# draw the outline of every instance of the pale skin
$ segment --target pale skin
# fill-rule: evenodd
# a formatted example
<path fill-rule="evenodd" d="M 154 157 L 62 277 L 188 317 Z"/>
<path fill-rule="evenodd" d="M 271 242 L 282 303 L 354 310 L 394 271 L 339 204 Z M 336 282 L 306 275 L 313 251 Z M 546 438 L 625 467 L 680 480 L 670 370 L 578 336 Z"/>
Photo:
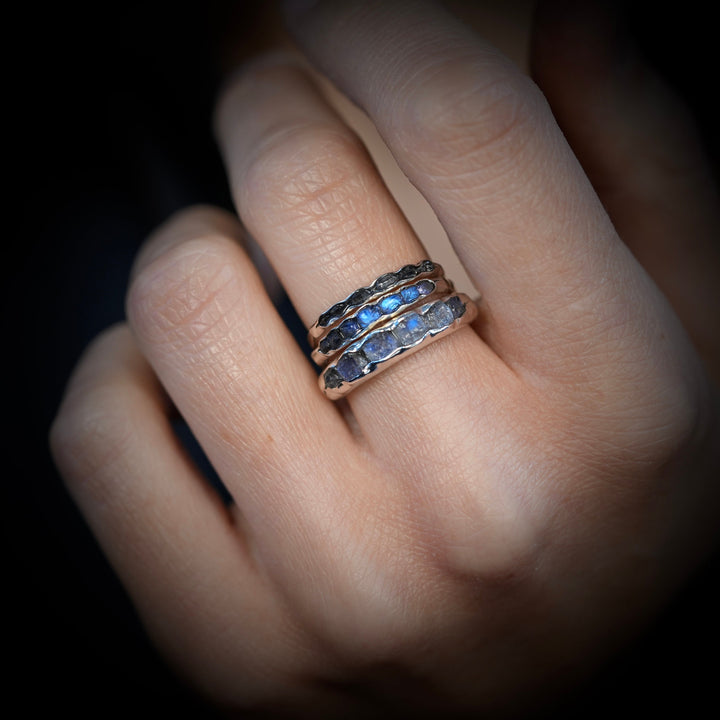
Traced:
<path fill-rule="evenodd" d="M 127 299 L 127 322 L 102 334 L 80 359 L 51 432 L 52 451 L 68 487 L 131 597 L 151 637 L 177 671 L 222 708 L 313 716 L 370 717 L 472 712 L 520 713 L 567 690 L 648 623 L 716 546 L 720 513 L 717 380 L 720 373 L 718 199 L 689 120 L 676 100 L 637 58 L 618 69 L 606 51 L 587 42 L 580 54 L 560 23 L 537 27 L 533 58 L 535 84 L 488 43 L 436 7 L 387 3 L 324 3 L 293 18 L 296 39 L 312 64 L 367 112 L 404 172 L 432 206 L 483 300 L 479 321 L 392 366 L 336 405 L 321 395 L 314 372 L 275 310 L 242 243 L 246 231 L 261 245 L 307 328 L 325 308 L 381 274 L 428 256 L 355 135 L 325 100 L 302 65 L 284 52 L 260 58 L 232 77 L 218 102 L 215 125 L 238 216 L 211 207 L 191 208 L 172 217 L 148 240 L 135 262 Z M 176 410 L 186 419 L 234 501 L 226 508 L 176 441 L 169 419 Z"/>

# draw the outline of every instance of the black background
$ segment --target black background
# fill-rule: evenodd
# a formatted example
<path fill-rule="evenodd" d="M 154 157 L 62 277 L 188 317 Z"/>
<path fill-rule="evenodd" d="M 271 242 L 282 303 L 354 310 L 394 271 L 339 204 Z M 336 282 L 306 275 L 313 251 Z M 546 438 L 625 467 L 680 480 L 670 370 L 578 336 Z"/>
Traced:
<path fill-rule="evenodd" d="M 176 209 L 200 201 L 231 207 L 224 174 L 210 130 L 210 114 L 230 38 L 236 55 L 252 54 L 268 40 L 267 13 L 262 4 L 213 2 L 191 5 L 97 3 L 89 8 L 17 9 L 6 18 L 5 153 L 6 191 L 2 320 L 5 373 L 4 429 L 6 470 L 2 484 L 4 639 L 1 647 L 9 669 L 2 672 L 5 706 L 22 710 L 9 716 L 32 717 L 41 712 L 68 711 L 77 717 L 112 717 L 138 711 L 211 718 L 215 713 L 172 676 L 148 644 L 124 594 L 64 490 L 48 456 L 46 436 L 64 384 L 83 347 L 100 330 L 123 317 L 123 294 L 132 257 L 149 231 Z M 691 718 L 704 714 L 704 702 L 715 699 L 718 664 L 718 558 L 704 569 L 651 631 L 612 664 L 571 708 L 571 716 L 641 715 L 670 710 Z M 718 159 L 716 37 L 706 4 L 691 1 L 677 6 L 635 2 L 629 7 L 632 26 L 645 51 L 693 108 L 714 163 Z"/>

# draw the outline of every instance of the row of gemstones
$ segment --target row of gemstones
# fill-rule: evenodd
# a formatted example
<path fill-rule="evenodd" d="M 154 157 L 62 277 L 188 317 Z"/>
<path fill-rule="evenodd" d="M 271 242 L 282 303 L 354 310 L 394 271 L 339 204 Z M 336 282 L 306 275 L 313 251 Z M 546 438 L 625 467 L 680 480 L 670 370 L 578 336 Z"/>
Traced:
<path fill-rule="evenodd" d="M 317 322 L 318 326 L 327 327 L 347 313 L 352 307 L 356 307 L 364 303 L 379 292 L 383 292 L 396 286 L 400 283 L 412 280 L 421 274 L 433 272 L 438 266 L 429 260 L 424 260 L 414 265 L 407 265 L 396 272 L 387 273 L 377 278 L 372 285 L 356 290 L 344 300 L 334 305 L 320 316 Z"/>
<path fill-rule="evenodd" d="M 420 298 L 430 295 L 435 289 L 436 283 L 431 280 L 423 280 L 415 284 L 404 287 L 397 291 L 383 296 L 377 303 L 365 306 L 359 312 L 343 321 L 340 325 L 329 332 L 320 342 L 318 346 L 321 353 L 326 354 L 334 352 L 356 338 L 370 326 L 384 315 L 390 315 L 403 306 L 412 304 Z"/>
<path fill-rule="evenodd" d="M 326 370 L 324 374 L 324 381 L 326 389 L 336 389 L 346 382 L 351 382 L 372 371 L 376 365 L 405 350 L 420 343 L 429 334 L 434 335 L 450 326 L 455 320 L 463 316 L 466 310 L 466 304 L 457 296 L 452 296 L 447 299 L 423 306 L 416 311 L 409 311 L 393 322 L 391 329 L 381 329 L 372 332 L 363 340 L 356 343 L 343 353 L 337 363 Z"/>

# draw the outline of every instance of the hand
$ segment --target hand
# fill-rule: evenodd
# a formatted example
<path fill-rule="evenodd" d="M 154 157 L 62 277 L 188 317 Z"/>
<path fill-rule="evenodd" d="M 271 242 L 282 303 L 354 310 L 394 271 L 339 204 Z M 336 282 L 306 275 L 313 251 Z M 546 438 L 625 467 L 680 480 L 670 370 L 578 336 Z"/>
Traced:
<path fill-rule="evenodd" d="M 277 314 L 246 251 L 238 219 L 214 208 L 193 208 L 170 219 L 147 243 L 137 259 L 127 300 L 128 324 L 110 329 L 89 348 L 71 380 L 50 438 L 57 464 L 158 647 L 203 692 L 225 707 L 343 716 L 524 711 L 578 681 L 655 614 L 714 546 L 718 516 L 717 400 L 709 378 L 718 379 L 716 196 L 683 112 L 638 59 L 619 67 L 599 48 L 557 34 L 561 24 L 539 24 L 535 45 L 536 76 L 546 94 L 485 42 L 436 7 L 391 3 L 324 3 L 293 19 L 299 41 L 313 62 L 368 113 L 405 173 L 432 205 L 482 298 L 480 320 L 386 369 L 336 405 L 321 395 L 315 374 Z M 218 105 L 216 128 L 242 224 L 264 250 L 307 327 L 327 307 L 377 276 L 427 256 L 359 142 L 292 57 L 279 53 L 253 62 L 228 85 Z M 185 417 L 234 500 L 225 507 L 177 443 L 169 418 L 176 408 Z"/>

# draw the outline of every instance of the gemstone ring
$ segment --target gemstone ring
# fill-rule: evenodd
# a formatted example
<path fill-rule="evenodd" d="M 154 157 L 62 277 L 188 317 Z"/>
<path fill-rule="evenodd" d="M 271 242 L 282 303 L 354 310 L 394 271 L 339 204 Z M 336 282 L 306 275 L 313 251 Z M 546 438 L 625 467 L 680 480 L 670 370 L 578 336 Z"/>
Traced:
<path fill-rule="evenodd" d="M 313 348 L 312 359 L 323 368 L 319 378 L 320 388 L 329 399 L 339 399 L 363 382 L 404 357 L 472 322 L 478 316 L 477 304 L 465 294 L 454 292 L 453 284 L 443 276 L 441 266 L 426 260 L 416 265 L 407 265 L 399 271 L 382 275 L 372 284 L 358 290 L 323 313 L 307 334 Z"/>
<path fill-rule="evenodd" d="M 399 287 L 394 288 L 373 301 L 352 309 L 328 332 L 318 339 L 317 347 L 312 351 L 312 358 L 318 365 L 323 366 L 335 355 L 347 346 L 379 325 L 420 304 L 453 292 L 453 284 L 443 277 L 438 277 L 431 279 L 427 278 Z"/>

